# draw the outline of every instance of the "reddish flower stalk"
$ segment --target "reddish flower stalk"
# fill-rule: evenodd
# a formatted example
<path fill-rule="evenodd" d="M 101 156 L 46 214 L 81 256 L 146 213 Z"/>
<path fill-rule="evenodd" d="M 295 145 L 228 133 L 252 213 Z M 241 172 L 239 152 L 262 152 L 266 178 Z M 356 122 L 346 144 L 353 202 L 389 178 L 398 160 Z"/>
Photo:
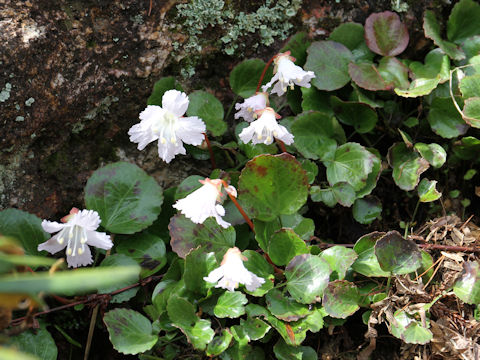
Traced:
<path fill-rule="evenodd" d="M 227 192 L 228 195 L 239 211 L 251 229 L 254 234 L 255 232 L 254 225 L 253 223 L 241 206 L 238 202 L 236 198 L 231 193 Z M 227 189 L 229 185 L 223 180 L 222 181 L 222 182 L 225 188 Z"/>
<path fill-rule="evenodd" d="M 259 79 L 259 81 L 257 85 L 256 92 L 256 93 L 259 92 L 261 86 L 265 75 L 269 67 L 274 60 L 278 55 L 274 55 L 267 63 L 264 68 Z"/>
<path fill-rule="evenodd" d="M 276 138 L 277 139 L 275 139 L 280 148 L 282 152 L 287 153 L 287 151 L 285 145 L 283 141 Z"/>
<path fill-rule="evenodd" d="M 216 164 L 214 156 L 212 146 L 211 148 L 211 144 L 206 133 L 203 133 L 206 144 L 209 151 L 211 162 L 212 168 L 213 170 L 216 169 Z"/>

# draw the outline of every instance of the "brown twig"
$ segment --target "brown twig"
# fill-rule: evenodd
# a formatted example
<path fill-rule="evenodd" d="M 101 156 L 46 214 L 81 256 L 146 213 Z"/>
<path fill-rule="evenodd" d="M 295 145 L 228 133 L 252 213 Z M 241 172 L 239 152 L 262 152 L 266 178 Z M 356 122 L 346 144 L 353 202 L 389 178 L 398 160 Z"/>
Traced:
<path fill-rule="evenodd" d="M 209 151 L 211 161 L 212 169 L 213 170 L 217 169 L 216 168 L 216 164 L 214 156 L 212 146 L 211 148 L 211 144 L 206 133 L 203 133 L 206 144 Z"/>

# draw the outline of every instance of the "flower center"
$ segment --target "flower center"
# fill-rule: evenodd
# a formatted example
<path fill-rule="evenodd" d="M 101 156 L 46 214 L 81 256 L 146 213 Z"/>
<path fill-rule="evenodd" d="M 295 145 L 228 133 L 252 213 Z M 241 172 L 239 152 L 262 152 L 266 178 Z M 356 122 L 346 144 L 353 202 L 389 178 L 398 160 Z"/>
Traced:
<path fill-rule="evenodd" d="M 159 139 L 162 144 L 165 144 L 170 141 L 173 145 L 177 143 L 176 131 L 177 117 L 172 113 L 166 110 L 165 109 L 165 113 L 163 117 L 160 122 L 160 129 L 154 129 L 159 135 Z"/>
<path fill-rule="evenodd" d="M 70 256 L 83 255 L 85 248 L 85 244 L 87 241 L 86 231 L 83 227 L 76 225 L 64 228 L 60 233 L 57 239 L 59 244 L 63 244 L 66 237 L 67 241 L 67 249 L 66 253 Z"/>

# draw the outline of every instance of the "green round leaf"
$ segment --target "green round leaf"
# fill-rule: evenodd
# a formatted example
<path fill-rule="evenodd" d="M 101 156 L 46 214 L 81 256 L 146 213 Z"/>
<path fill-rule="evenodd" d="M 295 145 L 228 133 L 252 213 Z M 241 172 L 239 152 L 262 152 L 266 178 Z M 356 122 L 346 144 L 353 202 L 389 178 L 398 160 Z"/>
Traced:
<path fill-rule="evenodd" d="M 438 192 L 436 188 L 437 181 L 433 180 L 431 181 L 425 178 L 424 179 L 423 178 L 418 186 L 418 194 L 420 202 L 430 202 L 434 201 L 438 199 L 442 196 L 442 193 Z"/>
<path fill-rule="evenodd" d="M 161 205 L 163 201 L 162 189 L 155 180 L 136 165 L 124 162 L 117 162 L 103 167 L 95 171 L 89 179 L 85 188 L 85 202 L 88 209 L 92 209 L 98 212 L 102 221 L 101 225 L 110 232 L 120 234 L 131 234 L 142 230 L 151 225 L 161 211 Z"/>
<path fill-rule="evenodd" d="M 404 89 L 409 89 L 410 82 L 408 79 L 409 76 L 408 69 L 403 63 L 396 58 L 392 57 L 383 57 L 379 63 L 378 70 L 382 77 L 387 83 L 392 84 L 397 88 Z"/>
<path fill-rule="evenodd" d="M 187 111 L 187 116 L 197 116 L 203 120 L 206 126 L 207 130 L 211 132 L 215 136 L 220 136 L 224 134 L 227 129 L 227 124 L 223 121 L 224 113 L 223 104 L 213 95 L 201 90 L 197 90 L 189 95 L 189 105 Z"/>
<path fill-rule="evenodd" d="M 331 270 L 327 262 L 319 257 L 308 254 L 295 256 L 286 267 L 285 274 L 287 281 L 287 289 L 293 298 L 299 302 L 305 304 L 309 304 L 320 301 L 323 292 L 329 281 Z"/>
<path fill-rule="evenodd" d="M 206 352 L 207 356 L 213 357 L 222 354 L 229 346 L 233 337 L 231 333 L 227 329 L 223 329 L 221 335 L 218 335 L 214 337 L 212 341 L 208 344 Z"/>
<path fill-rule="evenodd" d="M 424 60 L 424 64 L 416 61 L 410 63 L 409 67 L 412 72 L 415 79 L 423 78 L 428 79 L 434 79 L 439 77 L 442 82 L 449 79 L 450 61 L 447 55 L 441 50 L 441 49 L 437 48 L 430 51 L 426 56 Z"/>
<path fill-rule="evenodd" d="M 161 238 L 147 232 L 133 235 L 132 239 L 117 237 L 115 243 L 115 249 L 117 253 L 125 255 L 133 259 L 142 267 L 141 274 L 142 277 L 147 277 L 159 271 L 167 262 L 166 251 L 165 244 Z"/>
<path fill-rule="evenodd" d="M 357 191 L 363 188 L 366 184 L 368 176 L 372 171 L 373 167 L 373 160 L 375 156 L 358 143 L 347 143 L 339 147 L 338 147 L 332 159 L 325 163 L 327 170 L 327 178 L 331 186 L 337 183 L 342 182 L 347 182 Z"/>
<path fill-rule="evenodd" d="M 432 144 L 416 143 L 414 147 L 420 154 L 423 158 L 429 162 L 434 168 L 439 168 L 446 162 L 447 154 L 443 147 L 437 144 L 433 143 Z"/>
<path fill-rule="evenodd" d="M 324 292 L 322 303 L 327 314 L 335 318 L 342 318 L 344 319 L 356 312 L 359 308 L 360 296 L 358 289 L 354 284 L 344 280 L 335 280 L 337 281 L 330 282 Z"/>
<path fill-rule="evenodd" d="M 317 202 L 321 202 L 325 203 L 328 207 L 334 207 L 338 203 L 345 207 L 349 207 L 355 202 L 356 194 L 354 188 L 349 184 L 345 182 L 340 182 L 335 184 L 331 187 L 323 189 L 318 186 L 312 186 L 310 189 L 310 194 L 312 201 Z"/>
<path fill-rule="evenodd" d="M 247 98 L 255 94 L 255 93 L 260 76 L 265 66 L 265 62 L 259 59 L 248 59 L 235 66 L 231 72 L 229 78 L 230 86 L 234 93 L 244 98 Z M 273 70 L 268 70 L 270 71 L 265 75 L 263 83 L 266 83 L 266 79 L 270 78 Z"/>
<path fill-rule="evenodd" d="M 128 267 L 137 268 L 137 279 L 128 279 L 121 282 L 117 282 L 115 285 L 111 286 L 102 287 L 98 289 L 99 293 L 103 293 L 107 294 L 136 283 L 141 270 L 136 261 L 128 256 L 121 254 L 115 254 L 105 258 L 100 265 L 100 267 L 112 268 L 113 267 Z M 120 293 L 113 296 L 110 301 L 113 303 L 120 303 L 128 300 L 135 296 L 139 289 L 139 287 L 136 287 Z"/>
<path fill-rule="evenodd" d="M 314 349 L 308 346 L 295 346 L 286 344 L 281 338 L 275 345 L 273 348 L 273 350 L 277 360 L 317 360 L 318 356 Z"/>
<path fill-rule="evenodd" d="M 296 117 L 291 129 L 295 139 L 294 145 L 304 157 L 315 160 L 319 159 L 323 159 L 327 157 L 336 149 L 337 143 L 342 143 L 346 140 L 343 130 L 338 122 L 334 117 L 318 112 L 312 111 L 300 114 Z"/>
<path fill-rule="evenodd" d="M 329 100 L 330 94 L 326 91 L 321 91 L 313 87 L 308 88 L 302 87 L 300 88 L 302 95 L 302 102 L 301 104 L 303 112 L 306 112 L 310 110 L 317 111 L 324 114 L 332 117 L 334 114 L 330 106 Z"/>
<path fill-rule="evenodd" d="M 396 275 L 406 274 L 417 270 L 421 265 L 421 253 L 416 244 L 411 240 L 404 239 L 397 231 L 390 231 L 377 241 L 375 245 L 375 254 L 382 270 L 389 272 Z"/>
<path fill-rule="evenodd" d="M 406 26 L 401 21 L 397 14 L 389 11 L 371 14 L 367 19 L 365 23 L 365 37 L 367 45 L 372 51 L 380 55 L 387 56 L 394 56 L 403 52 L 407 46 L 409 41 L 409 36 Z"/>
<path fill-rule="evenodd" d="M 331 96 L 330 100 L 333 109 L 339 121 L 347 125 L 353 126 L 358 133 L 367 133 L 374 129 L 377 122 L 377 115 L 374 109 L 368 105 L 360 102 L 344 101 L 335 96 Z"/>
<path fill-rule="evenodd" d="M 348 72 L 354 83 L 360 87 L 371 91 L 390 90 L 394 87 L 392 83 L 387 83 L 373 63 L 365 62 L 357 64 L 352 62 L 348 66 Z"/>
<path fill-rule="evenodd" d="M 12 344 L 21 351 L 33 355 L 42 360 L 56 360 L 58 353 L 57 347 L 53 338 L 49 332 L 43 325 L 42 327 L 34 332 L 30 330 L 25 331 L 15 336 L 10 337 L 11 344 Z M 16 360 L 25 360 L 21 357 L 17 357 Z M 1 354 L 0 352 L 0 359 L 6 359 Z"/>
<path fill-rule="evenodd" d="M 269 309 L 272 314 L 279 319 L 287 322 L 296 321 L 302 318 L 307 316 L 310 312 L 307 306 L 299 303 L 286 296 L 276 289 L 272 289 L 266 294 L 265 298 Z"/>
<path fill-rule="evenodd" d="M 402 339 L 408 344 L 427 344 L 432 340 L 433 336 L 432 332 L 428 329 L 422 326 L 416 321 L 412 321 L 405 329 L 402 335 Z"/>
<path fill-rule="evenodd" d="M 373 196 L 368 196 L 361 199 L 356 200 L 353 206 L 353 216 L 355 220 L 362 224 L 370 224 L 376 219 L 380 217 L 382 210 L 382 204 L 379 199 Z"/>
<path fill-rule="evenodd" d="M 438 77 L 431 79 L 422 78 L 418 78 L 412 81 L 408 89 L 403 89 L 395 88 L 394 90 L 396 94 L 400 96 L 409 98 L 414 97 L 424 96 L 429 94 L 436 88 L 440 81 L 440 78 Z"/>
<path fill-rule="evenodd" d="M 459 87 L 462 94 L 463 98 L 467 98 L 476 97 L 480 96 L 480 74 L 474 74 L 476 75 L 467 76 L 461 79 L 460 84 L 459 82 Z"/>
<path fill-rule="evenodd" d="M 203 246 L 188 253 L 185 259 L 184 272 L 183 278 L 184 278 L 186 289 L 197 293 L 206 294 L 208 289 L 214 286 L 214 284 L 208 283 L 202 278 L 205 277 L 213 270 L 219 266 L 215 257 L 215 253 L 206 251 Z"/>
<path fill-rule="evenodd" d="M 246 290 L 245 291 L 251 295 L 261 297 L 271 289 L 273 288 L 274 272 L 273 266 L 267 262 L 265 258 L 257 252 L 252 250 L 246 250 L 241 254 L 248 259 L 244 262 L 244 265 L 248 271 L 249 271 L 264 279 L 265 283 L 253 292 Z"/>
<path fill-rule="evenodd" d="M 147 105 L 153 105 L 162 106 L 162 98 L 165 92 L 172 89 L 176 89 L 182 91 L 181 86 L 176 84 L 174 77 L 165 77 L 155 82 L 153 90 L 150 96 L 147 101 Z"/>
<path fill-rule="evenodd" d="M 470 137 L 465 137 L 454 143 L 453 147 L 453 151 L 455 155 L 464 160 L 473 160 L 478 159 L 478 154 L 480 151 L 480 140 L 474 137 L 468 136 Z"/>
<path fill-rule="evenodd" d="M 447 25 L 447 36 L 449 40 L 458 43 L 472 36 L 480 34 L 480 30 L 476 23 L 480 17 L 480 4 L 472 0 L 461 0 L 452 9 Z"/>
<path fill-rule="evenodd" d="M 322 260 L 323 259 L 329 264 L 334 274 L 336 271 L 337 278 L 341 280 L 344 279 L 346 272 L 358 257 L 357 253 L 353 250 L 342 246 L 333 246 L 321 252 L 319 256 Z"/>
<path fill-rule="evenodd" d="M 37 249 L 39 244 L 48 240 L 50 236 L 45 232 L 41 226 L 41 220 L 36 216 L 14 208 L 0 211 L 0 235 L 9 236 L 19 240 L 27 255 L 36 255 L 40 254 Z"/>
<path fill-rule="evenodd" d="M 169 298 L 167 304 L 167 312 L 170 319 L 175 326 L 192 327 L 198 319 L 198 318 L 195 312 L 195 306 L 187 300 L 181 297 L 176 294 L 172 294 Z"/>
<path fill-rule="evenodd" d="M 199 319 L 194 325 L 193 327 L 180 327 L 180 328 L 194 348 L 198 350 L 204 350 L 209 343 L 211 342 L 214 337 L 215 333 L 211 327 L 211 320 Z"/>
<path fill-rule="evenodd" d="M 464 302 L 468 304 L 480 304 L 480 264 L 476 261 L 468 261 L 463 263 L 463 271 L 461 275 L 457 280 L 454 285 L 453 289 L 456 296 Z"/>
<path fill-rule="evenodd" d="M 177 214 L 171 218 L 169 226 L 170 235 L 171 239 L 170 244 L 174 252 L 181 258 L 185 258 L 188 253 L 199 246 L 203 246 L 207 252 L 212 252 L 225 251 L 229 248 L 234 247 L 236 234 L 234 227 L 229 227 L 225 229 L 218 224 L 214 218 L 207 218 L 203 224 L 196 224 L 182 214 Z"/>
<path fill-rule="evenodd" d="M 390 273 L 385 271 L 381 268 L 374 251 L 375 242 L 386 234 L 382 232 L 373 232 L 363 236 L 358 240 L 354 246 L 354 250 L 358 255 L 358 257 L 352 265 L 352 269 L 356 272 L 368 277 L 386 277 L 390 276 Z"/>
<path fill-rule="evenodd" d="M 451 58 L 455 60 L 461 60 L 465 58 L 465 55 L 463 51 L 453 43 L 443 40 L 441 36 L 441 31 L 440 26 L 433 11 L 427 10 L 424 14 L 424 21 L 423 26 L 424 32 L 426 37 L 432 40 L 439 47 Z"/>
<path fill-rule="evenodd" d="M 248 337 L 253 341 L 262 339 L 268 332 L 270 329 L 272 327 L 265 322 L 257 318 L 248 317 L 246 320 L 240 319 L 240 325 L 245 331 Z"/>
<path fill-rule="evenodd" d="M 314 182 L 319 170 L 317 165 L 313 161 L 306 159 L 298 159 L 301 164 L 303 169 L 306 171 L 309 184 L 311 184 Z"/>
<path fill-rule="evenodd" d="M 294 214 L 306 201 L 308 193 L 308 180 L 305 172 L 293 156 L 284 153 L 276 156 L 270 155 L 261 155 L 256 157 L 248 162 L 241 173 L 238 184 L 238 188 L 239 200 L 245 210 L 251 217 L 266 221 L 271 220 L 277 216 L 283 214 Z"/>
<path fill-rule="evenodd" d="M 466 100 L 464 105 L 463 112 L 465 116 L 465 121 L 471 126 L 475 128 L 480 128 L 480 97 L 474 97 Z"/>
<path fill-rule="evenodd" d="M 316 77 L 311 80 L 311 82 L 317 89 L 331 91 L 341 88 L 349 82 L 350 78 L 348 72 L 348 63 L 353 60 L 353 56 L 350 50 L 343 45 L 334 41 L 318 41 L 311 44 L 307 51 L 308 55 L 305 65 L 305 69 L 314 71 Z"/>
<path fill-rule="evenodd" d="M 451 98 L 443 98 L 435 97 L 432 102 L 427 118 L 431 128 L 437 134 L 445 138 L 454 138 L 466 133 L 469 127 L 462 118 L 458 111 L 456 109 Z"/>
<path fill-rule="evenodd" d="M 348 49 L 352 51 L 358 47 L 364 42 L 364 29 L 362 25 L 357 23 L 352 22 L 348 22 L 340 25 L 333 30 L 330 35 L 328 39 L 345 45 Z"/>
<path fill-rule="evenodd" d="M 429 163 L 423 158 L 416 153 L 407 148 L 407 146 L 403 143 L 396 143 L 389 149 L 387 158 L 390 165 L 393 169 L 392 176 L 395 182 L 402 190 L 409 191 L 414 189 L 420 181 L 420 175 L 429 168 Z"/>
<path fill-rule="evenodd" d="M 287 264 L 294 256 L 302 254 L 308 253 L 308 249 L 305 243 L 292 229 L 288 228 L 283 228 L 273 234 L 268 242 L 267 251 L 272 261 L 277 265 L 282 266 Z"/>
<path fill-rule="evenodd" d="M 237 318 L 245 314 L 245 309 L 244 305 L 248 303 L 246 296 L 242 293 L 237 291 L 229 292 L 231 291 L 226 291 L 218 298 L 217 303 L 214 308 L 214 313 L 216 317 L 221 318 Z"/>
<path fill-rule="evenodd" d="M 146 317 L 135 311 L 127 309 L 117 308 L 106 313 L 103 319 L 109 333 L 110 340 L 116 350 L 124 354 L 136 354 L 144 352 L 152 348 L 158 340 L 158 336 L 153 333 L 152 324 Z"/>
<path fill-rule="evenodd" d="M 374 155 L 373 160 L 373 165 L 372 170 L 367 177 L 366 184 L 363 188 L 356 192 L 356 198 L 362 198 L 370 194 L 376 186 L 378 180 L 381 174 L 382 168 L 382 164 L 378 150 L 371 148 L 366 149 Z"/>

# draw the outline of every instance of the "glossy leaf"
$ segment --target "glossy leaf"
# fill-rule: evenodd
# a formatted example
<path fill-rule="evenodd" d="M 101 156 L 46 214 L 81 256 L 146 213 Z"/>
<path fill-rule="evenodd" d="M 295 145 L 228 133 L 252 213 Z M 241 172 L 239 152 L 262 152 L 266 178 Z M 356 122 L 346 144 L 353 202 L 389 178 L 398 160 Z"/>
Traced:
<path fill-rule="evenodd" d="M 165 243 L 160 237 L 146 232 L 134 235 L 131 240 L 129 239 L 117 237 L 115 244 L 115 251 L 120 254 L 123 254 L 133 259 L 142 267 L 141 274 L 142 277 L 147 277 L 157 272 L 166 265 L 167 261 Z"/>
<path fill-rule="evenodd" d="M 442 166 L 445 162 L 447 157 L 447 153 L 443 147 L 435 143 L 429 144 L 420 143 L 416 143 L 414 147 L 420 154 L 423 158 L 429 162 L 434 168 L 438 168 Z"/>
<path fill-rule="evenodd" d="M 472 36 L 480 34 L 480 30 L 477 25 L 477 22 L 480 17 L 480 4 L 472 0 L 460 0 L 452 9 L 447 25 L 447 36 L 449 40 L 458 43 Z"/>
<path fill-rule="evenodd" d="M 408 344 L 427 344 L 432 340 L 433 336 L 432 332 L 428 329 L 424 327 L 417 321 L 412 321 L 406 328 L 402 335 L 402 339 Z"/>
<path fill-rule="evenodd" d="M 382 166 L 381 157 L 377 149 L 370 148 L 366 149 L 371 152 L 374 156 L 373 157 L 373 164 L 372 171 L 368 175 L 365 186 L 361 189 L 356 192 L 356 197 L 361 198 L 366 196 L 370 194 L 376 186 L 378 180 L 381 174 Z"/>
<path fill-rule="evenodd" d="M 173 89 L 182 90 L 181 86 L 176 84 L 174 77 L 164 77 L 159 80 L 155 82 L 153 90 L 147 101 L 147 105 L 153 105 L 162 106 L 162 98 L 164 93 L 169 90 Z"/>
<path fill-rule="evenodd" d="M 350 77 L 348 73 L 348 63 L 353 60 L 353 56 L 350 50 L 343 45 L 334 41 L 318 41 L 311 44 L 307 51 L 308 55 L 307 60 L 304 66 L 305 70 L 313 70 L 316 76 L 310 82 L 317 88 L 321 90 L 326 90 L 330 91 L 342 88 L 345 85 L 350 81 Z"/>
<path fill-rule="evenodd" d="M 332 274 L 336 274 L 338 280 L 343 280 L 347 271 L 357 258 L 358 257 L 357 253 L 353 250 L 342 246 L 334 246 L 325 250 L 320 253 L 319 257 L 327 262 L 332 270 Z"/>
<path fill-rule="evenodd" d="M 409 67 L 413 74 L 413 78 L 416 79 L 422 78 L 427 79 L 434 79 L 438 77 L 441 82 L 445 81 L 449 79 L 450 61 L 447 55 L 440 49 L 436 48 L 437 49 L 432 50 L 426 55 L 424 60 L 424 64 L 420 62 L 415 61 L 410 63 Z"/>
<path fill-rule="evenodd" d="M 241 254 L 247 259 L 244 263 L 244 265 L 247 269 L 249 271 L 264 279 L 265 283 L 253 292 L 246 290 L 245 291 L 251 295 L 260 297 L 273 288 L 274 272 L 273 266 L 267 262 L 265 258 L 257 252 L 252 250 L 246 250 Z"/>
<path fill-rule="evenodd" d="M 480 304 L 480 264 L 476 261 L 468 261 L 463 263 L 463 270 L 461 276 L 457 280 L 454 285 L 453 290 L 456 296 L 464 302 L 468 304 Z"/>
<path fill-rule="evenodd" d="M 245 320 L 241 319 L 240 321 L 240 325 L 245 331 L 248 337 L 253 341 L 261 339 L 266 335 L 271 328 L 271 326 L 262 320 L 258 318 L 253 318 L 249 317 Z"/>
<path fill-rule="evenodd" d="M 248 303 L 246 296 L 242 293 L 237 291 L 226 291 L 218 298 L 217 303 L 214 308 L 214 313 L 216 317 L 221 318 L 237 318 L 245 314 L 245 309 L 244 305 Z"/>
<path fill-rule="evenodd" d="M 314 182 L 319 170 L 317 164 L 313 161 L 306 159 L 299 159 L 299 161 L 302 166 L 302 167 L 306 172 L 308 180 L 308 183 L 311 184 Z"/>
<path fill-rule="evenodd" d="M 429 168 L 429 163 L 423 158 L 416 153 L 408 149 L 404 143 L 396 143 L 389 150 L 387 158 L 390 165 L 393 169 L 392 176 L 395 182 L 402 190 L 409 191 L 414 189 L 420 181 L 420 175 Z"/>
<path fill-rule="evenodd" d="M 305 243 L 292 229 L 288 228 L 283 228 L 273 234 L 268 242 L 267 251 L 271 259 L 276 265 L 281 266 L 286 265 L 291 259 L 297 255 L 308 253 L 308 249 Z"/>
<path fill-rule="evenodd" d="M 367 133 L 373 130 L 377 122 L 377 115 L 374 109 L 368 105 L 360 102 L 344 101 L 335 96 L 331 96 L 330 100 L 334 112 L 339 121 L 347 125 L 353 126 L 358 133 Z"/>
<path fill-rule="evenodd" d="M 358 143 L 347 143 L 337 148 L 332 159 L 325 163 L 327 170 L 327 178 L 331 186 L 340 182 L 348 182 L 356 191 L 362 189 L 366 184 L 368 176 L 372 171 L 374 155 Z"/>
<path fill-rule="evenodd" d="M 185 258 L 188 253 L 199 246 L 203 246 L 207 252 L 214 252 L 223 251 L 235 246 L 235 239 L 236 235 L 233 226 L 225 229 L 218 224 L 214 218 L 207 218 L 203 224 L 196 224 L 181 214 L 178 214 L 171 218 L 170 223 L 168 227 L 170 232 L 171 239 L 170 244 L 174 252 L 181 258 Z"/>
<path fill-rule="evenodd" d="M 21 244 L 27 255 L 39 255 L 37 248 L 39 244 L 46 241 L 50 238 L 49 234 L 45 232 L 41 226 L 42 220 L 32 214 L 16 209 L 13 208 L 0 211 L 0 234 L 4 236 L 9 236 L 15 238 L 21 242 Z"/>
<path fill-rule="evenodd" d="M 151 225 L 161 211 L 161 205 L 163 201 L 162 189 L 155 180 L 136 165 L 124 162 L 117 162 L 103 167 L 95 171 L 89 179 L 85 188 L 85 202 L 88 209 L 92 209 L 98 212 L 102 221 L 101 226 L 111 232 L 119 234 L 131 234 L 142 230 Z"/>
<path fill-rule="evenodd" d="M 256 157 L 248 162 L 241 173 L 238 184 L 238 189 L 239 199 L 244 209 L 251 217 L 266 221 L 271 220 L 277 216 L 283 214 L 293 214 L 305 203 L 308 193 L 308 181 L 305 172 L 293 156 L 284 153 L 276 156 L 270 155 L 261 155 Z"/>
<path fill-rule="evenodd" d="M 269 311 L 276 317 L 281 320 L 289 322 L 299 320 L 299 319 L 307 316 L 310 312 L 307 306 L 299 303 L 286 296 L 276 289 L 273 289 L 266 294 L 265 299 L 267 303 Z"/>
<path fill-rule="evenodd" d="M 471 97 L 473 98 L 466 99 L 465 102 L 464 106 L 463 111 L 465 117 L 465 121 L 471 126 L 475 128 L 480 128 L 480 97 Z"/>
<path fill-rule="evenodd" d="M 413 97 L 417 97 L 424 96 L 429 94 L 437 87 L 440 82 L 440 78 L 438 76 L 435 78 L 418 78 L 411 82 L 408 89 L 403 89 L 395 88 L 394 90 L 397 95 L 408 98 Z"/>
<path fill-rule="evenodd" d="M 247 59 L 235 66 L 231 72 L 229 78 L 230 86 L 234 93 L 244 98 L 247 98 L 255 94 L 255 93 L 260 76 L 265 66 L 265 62 L 259 59 Z M 269 70 L 264 78 L 263 84 L 271 77 L 272 70 Z M 223 115 L 223 108 L 222 113 Z"/>
<path fill-rule="evenodd" d="M 370 224 L 376 219 L 380 217 L 382 210 L 382 204 L 380 200 L 376 197 L 372 196 L 368 196 L 361 199 L 357 199 L 354 204 L 352 210 L 353 216 L 355 220 L 362 224 Z"/>
<path fill-rule="evenodd" d="M 386 277 L 391 276 L 389 272 L 382 270 L 375 254 L 374 248 L 376 241 L 386 234 L 382 232 L 374 232 L 365 235 L 358 239 L 354 246 L 354 250 L 358 255 L 358 257 L 352 265 L 352 269 L 357 272 L 365 276 L 370 277 Z"/>
<path fill-rule="evenodd" d="M 457 137 L 466 133 L 469 127 L 462 118 L 462 117 L 456 109 L 451 98 L 450 97 L 446 98 L 435 97 L 432 102 L 427 118 L 431 128 L 436 134 L 449 139 Z"/>
<path fill-rule="evenodd" d="M 340 182 L 335 184 L 331 187 L 325 188 L 321 188 L 318 186 L 312 186 L 310 189 L 310 194 L 312 201 L 317 202 L 322 202 L 330 207 L 334 207 L 338 203 L 346 207 L 351 207 L 355 200 L 356 194 L 354 188 L 349 184 L 345 182 Z"/>
<path fill-rule="evenodd" d="M 213 270 L 219 266 L 214 254 L 216 253 L 207 251 L 203 245 L 187 254 L 185 261 L 183 278 L 185 282 L 185 287 L 190 291 L 202 294 L 206 294 L 207 290 L 216 284 L 208 283 L 203 279 Z"/>
<path fill-rule="evenodd" d="M 407 46 L 409 41 L 409 36 L 406 26 L 401 21 L 397 14 L 389 11 L 371 14 L 366 20 L 365 25 L 365 37 L 367 45 L 372 51 L 380 55 L 387 56 L 394 56 L 403 52 Z"/>
<path fill-rule="evenodd" d="M 328 283 L 331 270 L 327 262 L 319 257 L 308 254 L 295 256 L 287 266 L 285 271 L 285 275 L 287 279 L 287 283 L 286 288 L 294 299 L 303 304 L 309 304 L 320 301 L 323 292 Z"/>
<path fill-rule="evenodd" d="M 423 26 L 424 32 L 426 37 L 432 40 L 439 47 L 451 58 L 455 60 L 461 60 L 465 58 L 465 55 L 463 51 L 453 43 L 443 40 L 440 34 L 441 32 L 440 26 L 435 16 L 434 12 L 430 10 L 426 10 L 424 16 L 424 21 Z"/>
<path fill-rule="evenodd" d="M 356 312 L 359 308 L 360 296 L 358 289 L 354 284 L 345 280 L 336 280 L 329 283 L 324 293 L 322 303 L 327 314 L 335 318 L 342 318 L 344 319 Z"/>
<path fill-rule="evenodd" d="M 15 336 L 10 337 L 11 344 L 13 344 L 18 350 L 32 355 L 42 360 L 56 360 L 58 353 L 57 346 L 53 338 L 47 329 L 43 326 L 42 326 L 34 331 L 30 330 L 27 330 Z M 18 357 L 14 360 L 24 360 L 24 357 Z M 0 358 L 5 359 L 1 353 L 0 354 Z"/>
<path fill-rule="evenodd" d="M 461 79 L 459 84 L 459 88 L 461 92 L 463 97 L 466 98 L 476 97 L 480 96 L 480 74 L 474 74 L 476 75 L 467 76 Z"/>
<path fill-rule="evenodd" d="M 386 83 L 393 84 L 395 88 L 404 89 L 409 89 L 410 82 L 408 79 L 408 68 L 400 61 L 394 57 L 383 57 L 379 63 L 378 70 L 382 77 Z"/>
<path fill-rule="evenodd" d="M 277 360 L 317 360 L 318 356 L 314 349 L 308 346 L 294 346 L 286 344 L 281 338 L 274 346 L 273 350 Z"/>
<path fill-rule="evenodd" d="M 433 180 L 429 180 L 425 178 L 419 183 L 418 188 L 418 194 L 420 202 L 430 202 L 434 201 L 438 199 L 442 196 L 442 193 L 438 192 L 436 188 L 437 181 Z"/>
<path fill-rule="evenodd" d="M 360 87 L 371 91 L 390 90 L 394 87 L 392 83 L 388 83 L 381 75 L 376 67 L 373 63 L 365 62 L 357 64 L 352 62 L 348 66 L 348 72 L 354 83 Z"/>
<path fill-rule="evenodd" d="M 345 142 L 345 136 L 343 130 L 338 122 L 334 117 L 318 112 L 308 112 L 300 114 L 296 117 L 291 129 L 295 139 L 294 145 L 304 157 L 315 160 L 328 158 L 336 148 L 337 144 Z"/>
<path fill-rule="evenodd" d="M 351 50 L 355 61 L 366 60 L 371 60 L 374 54 L 370 52 L 366 44 L 364 36 L 364 27 L 360 24 L 352 22 L 348 22 L 341 24 L 333 30 L 328 39 L 342 44 L 346 46 L 350 50 Z"/>
<path fill-rule="evenodd" d="M 480 150 L 480 140 L 471 136 L 467 136 L 469 137 L 465 137 L 454 143 L 453 150 L 456 156 L 460 158 L 465 160 L 469 160 L 478 159 L 478 154 Z"/>
<path fill-rule="evenodd" d="M 135 311 L 121 308 L 117 308 L 106 313 L 103 319 L 109 333 L 110 340 L 116 350 L 124 354 L 137 354 L 149 350 L 155 345 L 158 340 L 158 336 L 154 333 L 151 322 L 146 317 Z"/>
<path fill-rule="evenodd" d="M 398 275 L 410 273 L 418 269 L 421 265 L 421 253 L 416 244 L 411 240 L 405 239 L 396 231 L 390 231 L 377 241 L 375 245 L 375 254 L 382 270 Z"/>
<path fill-rule="evenodd" d="M 222 103 L 213 95 L 205 91 L 197 90 L 189 95 L 190 102 L 187 111 L 187 116 L 197 116 L 203 120 L 206 126 L 206 129 L 215 136 L 220 136 L 224 134 L 227 129 L 227 124 L 223 121 L 224 111 Z"/>
<path fill-rule="evenodd" d="M 310 110 L 319 112 L 332 117 L 334 114 L 330 106 L 330 102 L 329 100 L 330 96 L 329 92 L 325 91 L 321 91 L 313 87 L 308 88 L 302 87 L 300 88 L 302 95 L 302 102 L 301 104 L 303 112 L 307 112 Z"/>
<path fill-rule="evenodd" d="M 221 334 L 214 337 L 212 341 L 208 344 L 206 351 L 207 356 L 214 357 L 212 356 L 217 356 L 223 353 L 229 347 L 233 337 L 229 330 L 227 329 L 223 329 Z"/>

